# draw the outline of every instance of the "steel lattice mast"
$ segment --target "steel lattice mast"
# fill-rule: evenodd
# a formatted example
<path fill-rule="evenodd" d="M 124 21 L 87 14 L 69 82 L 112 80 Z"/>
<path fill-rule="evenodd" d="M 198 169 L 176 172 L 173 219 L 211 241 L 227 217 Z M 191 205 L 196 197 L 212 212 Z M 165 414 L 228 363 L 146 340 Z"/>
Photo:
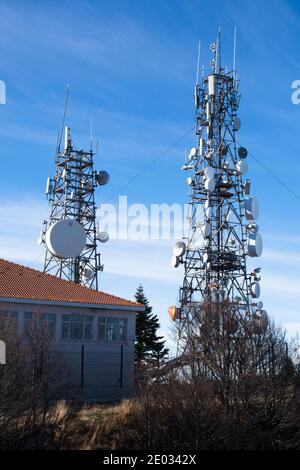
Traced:
<path fill-rule="evenodd" d="M 258 203 L 255 197 L 250 196 L 250 180 L 243 181 L 243 176 L 247 171 L 248 167 L 246 162 L 247 150 L 237 144 L 236 134 L 241 125 L 237 114 L 240 100 L 239 85 L 235 70 L 228 72 L 220 65 L 220 38 L 210 46 L 213 56 L 211 63 L 211 71 L 207 76 L 203 76 L 200 84 L 195 85 L 195 125 L 197 141 L 182 169 L 192 173 L 187 179 L 190 190 L 188 213 L 189 234 L 186 238 L 176 243 L 173 250 L 172 267 L 178 267 L 181 263 L 184 268 L 184 277 L 179 297 L 179 308 L 174 306 L 169 308 L 170 318 L 180 320 L 179 335 L 185 349 L 196 336 L 201 341 L 201 316 L 199 312 L 208 310 L 214 315 L 224 318 L 224 310 L 230 317 L 227 326 L 228 334 L 238 334 L 241 319 L 252 325 L 252 331 L 266 327 L 267 315 L 259 298 L 260 292 L 260 268 L 256 268 L 249 274 L 247 270 L 247 257 L 260 256 L 262 251 L 262 240 L 255 221 L 258 215 Z"/>
<path fill-rule="evenodd" d="M 39 242 L 45 244 L 46 250 L 44 266 L 44 272 L 93 288 L 98 289 L 98 272 L 103 269 L 97 247 L 97 241 L 107 242 L 108 236 L 105 232 L 99 234 L 96 224 L 96 216 L 95 191 L 97 184 L 106 184 L 109 178 L 108 174 L 103 171 L 97 173 L 94 169 L 94 151 L 77 150 L 71 140 L 70 129 L 66 126 L 64 148 L 62 152 L 59 145 L 56 154 L 56 173 L 53 179 L 48 178 L 46 192 L 51 209 L 49 221 L 44 221 L 44 225 Z M 58 222 L 63 220 L 77 221 L 84 229 L 85 235 L 85 246 L 78 256 L 72 257 L 57 256 L 49 247 L 47 240 L 47 232 Z M 62 240 L 67 244 L 73 240 Z"/>

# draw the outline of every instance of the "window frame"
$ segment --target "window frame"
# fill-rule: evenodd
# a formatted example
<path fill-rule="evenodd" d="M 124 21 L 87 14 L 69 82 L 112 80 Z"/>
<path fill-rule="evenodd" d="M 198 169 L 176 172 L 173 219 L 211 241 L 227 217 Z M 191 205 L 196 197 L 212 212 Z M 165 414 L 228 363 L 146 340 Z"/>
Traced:
<path fill-rule="evenodd" d="M 30 326 L 41 328 L 39 327 L 46 327 L 47 332 L 56 340 L 57 326 L 57 314 L 52 312 L 45 312 L 23 311 L 23 331 L 25 334 L 28 333 L 28 328 L 29 322 L 31 322 Z M 29 316 L 30 314 L 31 318 L 25 318 Z"/>
<path fill-rule="evenodd" d="M 61 318 L 60 340 L 65 341 L 76 341 L 74 342 L 83 341 L 94 341 L 94 315 L 88 314 L 79 314 L 74 312 L 72 313 L 62 313 Z M 72 333 L 72 327 L 73 331 L 77 331 L 73 328 L 77 328 L 73 325 L 81 326 L 82 332 L 81 337 L 71 337 Z M 67 336 L 64 335 L 64 328 L 66 328 Z M 90 336 L 87 332 L 90 325 Z M 68 319 L 65 317 L 69 317 Z"/>
<path fill-rule="evenodd" d="M 113 344 L 120 343 L 124 344 L 128 342 L 128 318 L 121 317 L 99 316 L 97 324 L 97 341 L 107 344 Z M 100 335 L 100 330 L 101 326 L 103 329 L 103 335 Z M 123 333 L 120 332 L 123 328 Z M 108 337 L 111 336 L 111 339 Z"/>

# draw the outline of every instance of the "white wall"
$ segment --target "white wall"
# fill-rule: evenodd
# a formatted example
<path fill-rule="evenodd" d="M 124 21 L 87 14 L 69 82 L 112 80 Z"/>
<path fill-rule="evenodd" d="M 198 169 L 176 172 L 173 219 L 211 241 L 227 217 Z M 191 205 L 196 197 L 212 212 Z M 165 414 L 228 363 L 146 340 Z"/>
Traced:
<path fill-rule="evenodd" d="M 18 322 L 17 333 L 22 336 L 24 332 L 24 312 L 43 313 L 56 313 L 56 333 L 53 348 L 56 352 L 59 352 L 65 368 L 68 385 L 68 389 L 64 391 L 64 397 L 72 399 L 95 401 L 113 400 L 129 396 L 133 391 L 134 353 L 135 325 L 136 311 L 84 307 L 79 307 L 24 303 L 0 302 L 0 310 L 18 311 Z M 93 336 L 91 340 L 67 340 L 62 338 L 62 314 L 73 314 L 71 313 L 93 315 Z M 98 340 L 98 316 L 106 317 L 127 318 L 127 340 L 123 342 L 110 342 Z M 82 346 L 84 350 L 84 365 L 82 374 Z M 121 354 L 123 354 L 123 365 L 121 374 Z M 122 374 L 122 385 L 120 382 Z M 82 377 L 83 375 L 83 388 L 82 385 Z"/>

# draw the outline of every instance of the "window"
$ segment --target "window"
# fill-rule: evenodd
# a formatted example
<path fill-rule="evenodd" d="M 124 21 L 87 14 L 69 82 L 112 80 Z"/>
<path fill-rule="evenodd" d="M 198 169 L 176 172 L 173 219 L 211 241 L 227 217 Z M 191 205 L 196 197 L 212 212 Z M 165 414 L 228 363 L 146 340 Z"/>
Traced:
<path fill-rule="evenodd" d="M 112 318 L 99 317 L 98 322 L 98 339 L 102 341 L 107 341 L 111 342 L 115 341 L 120 342 L 125 342 L 127 339 L 127 319 L 121 318 L 116 318 L 110 317 Z"/>
<path fill-rule="evenodd" d="M 51 336 L 55 336 L 56 328 L 56 314 L 52 313 L 44 313 L 28 312 L 24 312 L 24 329 L 26 333 L 30 330 L 46 330 Z"/>
<path fill-rule="evenodd" d="M 18 319 L 18 312 L 16 311 L 1 310 L 0 313 L 0 326 L 3 327 L 4 327 L 5 324 L 12 324 L 15 326 L 16 326 Z"/>
<path fill-rule="evenodd" d="M 83 340 L 91 340 L 93 335 L 93 316 L 89 315 L 73 314 L 62 314 L 62 339 Z"/>

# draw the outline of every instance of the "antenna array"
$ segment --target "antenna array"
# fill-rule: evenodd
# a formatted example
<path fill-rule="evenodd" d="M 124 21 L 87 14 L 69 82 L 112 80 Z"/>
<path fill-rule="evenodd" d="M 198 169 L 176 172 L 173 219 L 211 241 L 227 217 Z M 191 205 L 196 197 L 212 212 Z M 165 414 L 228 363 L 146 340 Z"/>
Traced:
<path fill-rule="evenodd" d="M 59 138 L 56 156 L 56 173 L 54 178 L 47 179 L 46 193 L 51 209 L 49 221 L 44 221 L 39 243 L 45 245 L 46 251 L 44 266 L 44 272 L 50 273 L 62 278 L 93 288 L 98 289 L 98 272 L 103 269 L 97 247 L 97 242 L 105 243 L 109 238 L 107 232 L 99 232 L 96 223 L 95 187 L 109 183 L 109 174 L 104 171 L 95 172 L 93 159 L 94 155 L 92 148 L 88 151 L 78 150 L 74 146 L 71 138 L 70 129 L 66 126 L 64 134 L 64 147 L 61 151 L 62 132 Z"/>
<path fill-rule="evenodd" d="M 203 344 L 203 317 L 204 313 L 217 318 L 223 325 L 228 335 L 239 335 L 242 326 L 243 332 L 256 333 L 263 331 L 267 325 L 267 315 L 260 300 L 260 268 L 255 268 L 252 273 L 247 272 L 247 257 L 259 257 L 262 252 L 262 240 L 256 220 L 258 216 L 258 201 L 250 192 L 250 179 L 243 179 L 248 170 L 247 157 L 247 148 L 237 146 L 236 135 L 242 123 L 237 115 L 240 101 L 239 86 L 235 70 L 228 72 L 220 65 L 220 33 L 217 40 L 211 46 L 212 57 L 211 70 L 195 87 L 195 113 L 196 145 L 191 150 L 188 158 L 182 169 L 191 175 L 186 179 L 190 189 L 188 211 L 189 232 L 187 237 L 177 241 L 174 247 L 171 265 L 175 268 L 182 265 L 184 269 L 184 277 L 179 297 L 179 307 L 173 306 L 169 308 L 169 314 L 172 320 L 179 320 L 179 342 L 185 351 L 196 343 Z"/>

